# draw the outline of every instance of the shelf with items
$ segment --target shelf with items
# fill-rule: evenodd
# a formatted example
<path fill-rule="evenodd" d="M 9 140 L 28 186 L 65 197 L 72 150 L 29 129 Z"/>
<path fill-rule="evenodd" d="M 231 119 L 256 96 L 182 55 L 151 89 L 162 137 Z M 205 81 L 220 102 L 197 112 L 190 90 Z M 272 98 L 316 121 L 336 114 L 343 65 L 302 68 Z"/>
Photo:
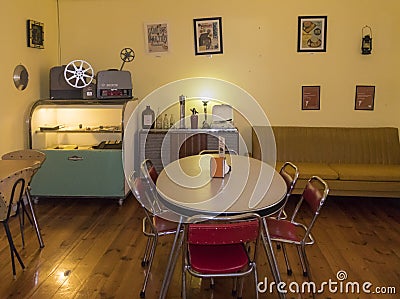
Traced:
<path fill-rule="evenodd" d="M 127 106 L 131 105 L 135 99 L 131 100 L 123 99 L 125 100 L 106 100 L 98 101 L 76 100 L 40 100 L 34 103 L 31 108 L 28 120 L 29 140 L 29 147 L 38 149 L 53 148 L 59 144 L 76 144 L 86 146 L 91 145 L 95 145 L 105 140 L 118 140 L 122 141 L 126 111 Z"/>
<path fill-rule="evenodd" d="M 124 178 L 122 155 L 122 145 L 125 124 L 136 105 L 136 99 L 108 100 L 97 101 L 79 100 L 38 100 L 32 106 L 27 120 L 29 135 L 29 147 L 43 151 L 46 155 L 46 160 L 32 181 L 32 194 L 38 197 L 42 196 L 63 197 L 101 197 L 118 198 L 120 205 L 129 192 L 129 188 Z"/>

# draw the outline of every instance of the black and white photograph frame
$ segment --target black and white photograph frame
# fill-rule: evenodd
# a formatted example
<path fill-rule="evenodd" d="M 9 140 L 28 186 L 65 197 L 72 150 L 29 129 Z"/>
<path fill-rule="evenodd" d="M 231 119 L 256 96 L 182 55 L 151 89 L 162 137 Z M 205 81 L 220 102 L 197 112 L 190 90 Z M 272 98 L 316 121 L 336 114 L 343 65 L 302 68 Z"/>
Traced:
<path fill-rule="evenodd" d="M 327 34 L 327 16 L 298 16 L 298 35 L 297 52 L 326 52 Z"/>
<path fill-rule="evenodd" d="M 169 52 L 169 27 L 167 22 L 159 22 L 155 23 L 144 23 L 145 47 L 146 53 L 152 54 L 156 54 L 165 53 Z"/>
<path fill-rule="evenodd" d="M 43 49 L 44 49 L 44 25 L 43 23 L 32 20 L 27 20 L 27 46 L 32 48 Z"/>
<path fill-rule="evenodd" d="M 194 30 L 195 55 L 202 55 L 223 54 L 222 28 L 222 17 L 211 17 L 209 18 L 201 18 L 193 20 Z"/>

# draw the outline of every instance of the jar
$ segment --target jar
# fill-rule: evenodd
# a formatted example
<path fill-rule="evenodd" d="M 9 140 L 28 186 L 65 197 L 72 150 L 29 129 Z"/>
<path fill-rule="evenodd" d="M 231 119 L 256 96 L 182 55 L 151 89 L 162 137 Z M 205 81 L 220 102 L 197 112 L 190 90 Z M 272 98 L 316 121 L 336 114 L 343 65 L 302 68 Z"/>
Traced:
<path fill-rule="evenodd" d="M 145 110 L 142 113 L 142 125 L 143 129 L 150 129 L 153 127 L 155 114 L 153 110 L 151 109 L 149 105 L 147 105 Z"/>

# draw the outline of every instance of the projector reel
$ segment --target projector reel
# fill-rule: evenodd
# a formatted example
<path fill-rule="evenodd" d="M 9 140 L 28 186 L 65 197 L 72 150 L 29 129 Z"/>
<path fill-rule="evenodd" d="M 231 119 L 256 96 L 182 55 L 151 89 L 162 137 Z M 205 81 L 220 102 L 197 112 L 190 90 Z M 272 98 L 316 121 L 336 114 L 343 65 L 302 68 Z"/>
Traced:
<path fill-rule="evenodd" d="M 134 60 L 135 56 L 135 52 L 130 48 L 123 48 L 120 53 L 120 57 L 123 61 L 124 62 L 130 62 Z"/>
<path fill-rule="evenodd" d="M 64 77 L 66 82 L 71 86 L 75 88 L 83 88 L 89 85 L 92 81 L 94 77 L 94 71 L 91 65 L 87 62 L 83 60 L 74 60 L 67 64 L 64 70 Z"/>
<path fill-rule="evenodd" d="M 120 53 L 120 57 L 123 62 L 120 69 L 121 71 L 123 67 L 126 62 L 130 62 L 134 60 L 135 56 L 135 52 L 130 48 L 123 48 Z"/>

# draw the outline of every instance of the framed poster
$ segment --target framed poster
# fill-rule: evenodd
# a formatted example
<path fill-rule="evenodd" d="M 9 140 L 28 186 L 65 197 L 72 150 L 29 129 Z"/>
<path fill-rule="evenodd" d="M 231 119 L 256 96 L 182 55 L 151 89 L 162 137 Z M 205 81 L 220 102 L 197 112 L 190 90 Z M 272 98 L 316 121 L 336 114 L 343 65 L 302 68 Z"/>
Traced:
<path fill-rule="evenodd" d="M 33 48 L 44 49 L 44 25 L 43 23 L 31 20 L 27 20 L 27 46 Z"/>
<path fill-rule="evenodd" d="M 374 102 L 375 90 L 375 86 L 367 86 L 357 85 L 356 87 L 355 106 L 355 110 L 374 110 Z"/>
<path fill-rule="evenodd" d="M 208 18 L 194 19 L 194 33 L 195 51 L 195 55 L 223 54 L 222 31 L 222 17 L 214 17 L 212 18 Z"/>
<path fill-rule="evenodd" d="M 169 35 L 168 27 L 168 23 L 164 22 L 158 23 L 147 23 L 144 25 L 145 35 L 145 47 L 147 53 L 165 53 L 169 51 L 169 46 L 168 33 Z"/>
<path fill-rule="evenodd" d="M 320 86 L 302 86 L 302 110 L 320 110 Z"/>
<path fill-rule="evenodd" d="M 327 16 L 298 16 L 298 39 L 297 52 L 326 52 L 327 23 Z"/>

